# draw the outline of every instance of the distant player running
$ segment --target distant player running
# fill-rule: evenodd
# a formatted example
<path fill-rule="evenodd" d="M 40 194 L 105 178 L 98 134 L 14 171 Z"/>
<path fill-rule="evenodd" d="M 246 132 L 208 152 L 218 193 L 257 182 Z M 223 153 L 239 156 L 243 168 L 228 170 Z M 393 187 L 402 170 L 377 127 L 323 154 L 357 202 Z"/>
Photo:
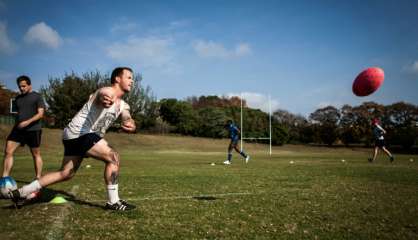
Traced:
<path fill-rule="evenodd" d="M 378 152 L 379 148 L 383 150 L 390 158 L 390 162 L 394 162 L 394 158 L 392 154 L 387 150 L 385 145 L 384 134 L 386 134 L 386 131 L 379 125 L 379 121 L 378 119 L 374 119 L 372 120 L 374 139 L 375 137 L 375 145 L 373 158 L 368 158 L 369 162 L 374 162 L 376 159 Z"/>
<path fill-rule="evenodd" d="M 248 163 L 250 156 L 245 153 L 244 151 L 240 151 L 238 148 L 238 144 L 240 132 L 239 128 L 230 120 L 228 120 L 226 125 L 225 126 L 228 130 L 231 141 L 228 147 L 228 153 L 227 160 L 223 162 L 223 163 L 227 165 L 231 164 L 232 160 L 232 152 L 234 148 L 236 152 L 237 152 L 243 157 L 245 158 L 245 162 Z"/>
<path fill-rule="evenodd" d="M 120 116 L 122 120 L 122 129 L 127 132 L 134 132 L 136 128 L 134 120 L 131 118 L 129 105 L 122 100 L 122 96 L 131 90 L 133 79 L 133 71 L 129 68 L 125 67 L 115 68 L 112 73 L 111 78 L 111 87 L 105 87 L 98 90 L 92 94 L 87 102 L 72 120 L 64 130 L 63 134 L 64 156 L 61 168 L 59 171 L 49 173 L 21 188 L 10 192 L 10 196 L 15 204 L 17 205 L 29 195 L 49 185 L 71 179 L 75 174 L 79 167 L 84 157 L 91 157 L 105 162 L 104 179 L 107 186 L 108 200 L 105 206 L 106 209 L 121 211 L 130 210 L 135 208 L 135 206 L 127 203 L 119 198 L 118 189 L 119 166 L 120 160 L 119 154 L 115 150 L 109 146 L 107 142 L 103 137 L 106 131 L 113 122 Z"/>

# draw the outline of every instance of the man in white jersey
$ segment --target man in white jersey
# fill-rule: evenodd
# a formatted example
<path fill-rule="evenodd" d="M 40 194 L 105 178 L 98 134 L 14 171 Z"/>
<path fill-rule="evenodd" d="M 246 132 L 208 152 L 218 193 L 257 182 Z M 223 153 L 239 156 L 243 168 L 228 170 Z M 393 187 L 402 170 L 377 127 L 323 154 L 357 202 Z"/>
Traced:
<path fill-rule="evenodd" d="M 89 99 L 64 130 L 63 134 L 64 156 L 61 168 L 59 171 L 49 173 L 21 188 L 10 192 L 10 196 L 16 205 L 22 200 L 32 193 L 52 184 L 68 180 L 74 176 L 84 157 L 91 157 L 105 162 L 105 169 L 104 178 L 108 195 L 108 201 L 105 206 L 106 209 L 121 211 L 130 210 L 136 207 L 120 199 L 118 193 L 118 186 L 119 166 L 120 158 L 118 153 L 108 145 L 107 141 L 103 137 L 106 131 L 113 122 L 120 116 L 122 120 L 122 129 L 127 132 L 134 132 L 136 128 L 134 120 L 131 118 L 129 105 L 122 100 L 122 96 L 131 90 L 133 79 L 133 72 L 130 68 L 124 67 L 119 67 L 113 70 L 111 77 L 111 86 L 99 89 L 91 95 Z"/>
<path fill-rule="evenodd" d="M 394 157 L 386 147 L 385 141 L 384 138 L 384 134 L 386 134 L 386 132 L 379 124 L 379 120 L 376 118 L 372 120 L 373 132 L 375 140 L 375 144 L 373 158 L 369 158 L 368 161 L 370 162 L 374 162 L 376 159 L 378 152 L 379 148 L 381 149 L 389 156 L 391 164 L 394 160 Z"/>

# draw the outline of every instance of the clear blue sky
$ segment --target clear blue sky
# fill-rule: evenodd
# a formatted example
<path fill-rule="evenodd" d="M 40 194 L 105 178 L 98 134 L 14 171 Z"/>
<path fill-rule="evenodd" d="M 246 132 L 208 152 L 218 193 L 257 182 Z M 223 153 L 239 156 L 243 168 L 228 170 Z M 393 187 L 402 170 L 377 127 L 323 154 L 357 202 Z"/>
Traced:
<path fill-rule="evenodd" d="M 158 99 L 171 97 L 183 99 L 189 96 L 212 95 L 228 96 L 242 92 L 253 107 L 264 107 L 266 95 L 270 94 L 275 107 L 306 115 L 318 108 L 329 104 L 339 107 L 343 104 L 358 105 L 365 101 L 374 101 L 387 105 L 401 100 L 418 105 L 418 1 L 397 0 L 303 1 L 154 1 L 22 1 L 0 0 L 0 82 L 12 89 L 17 89 L 14 82 L 17 75 L 26 74 L 32 78 L 35 90 L 47 83 L 48 77 L 61 77 L 67 72 L 80 73 L 97 70 L 108 74 L 115 66 L 130 66 L 144 77 L 144 84 L 150 86 Z M 355 97 L 351 92 L 352 81 L 361 70 L 377 65 L 385 70 L 385 81 L 381 88 L 373 95 L 363 98 Z"/>

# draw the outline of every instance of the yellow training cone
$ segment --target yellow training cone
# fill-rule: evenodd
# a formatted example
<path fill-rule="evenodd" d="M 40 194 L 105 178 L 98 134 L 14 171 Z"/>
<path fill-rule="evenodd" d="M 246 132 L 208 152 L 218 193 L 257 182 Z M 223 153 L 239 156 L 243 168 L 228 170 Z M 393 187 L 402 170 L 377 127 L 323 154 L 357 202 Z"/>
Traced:
<path fill-rule="evenodd" d="M 66 203 L 67 201 L 66 199 L 60 196 L 57 196 L 53 198 L 50 202 L 50 203 L 55 204 L 59 204 Z"/>

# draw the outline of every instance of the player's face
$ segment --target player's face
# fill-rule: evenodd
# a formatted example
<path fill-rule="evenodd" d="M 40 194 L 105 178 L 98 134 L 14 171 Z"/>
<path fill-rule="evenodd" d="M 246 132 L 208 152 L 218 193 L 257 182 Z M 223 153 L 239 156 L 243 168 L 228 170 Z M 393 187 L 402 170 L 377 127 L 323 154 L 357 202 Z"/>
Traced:
<path fill-rule="evenodd" d="M 25 81 L 20 81 L 19 84 L 19 89 L 22 94 L 26 94 L 28 93 L 32 90 L 32 86 L 26 83 L 28 82 Z"/>
<path fill-rule="evenodd" d="M 123 70 L 123 74 L 120 76 L 120 80 L 119 84 L 121 88 L 124 92 L 129 92 L 131 90 L 133 82 L 133 73 L 128 70 Z"/>

